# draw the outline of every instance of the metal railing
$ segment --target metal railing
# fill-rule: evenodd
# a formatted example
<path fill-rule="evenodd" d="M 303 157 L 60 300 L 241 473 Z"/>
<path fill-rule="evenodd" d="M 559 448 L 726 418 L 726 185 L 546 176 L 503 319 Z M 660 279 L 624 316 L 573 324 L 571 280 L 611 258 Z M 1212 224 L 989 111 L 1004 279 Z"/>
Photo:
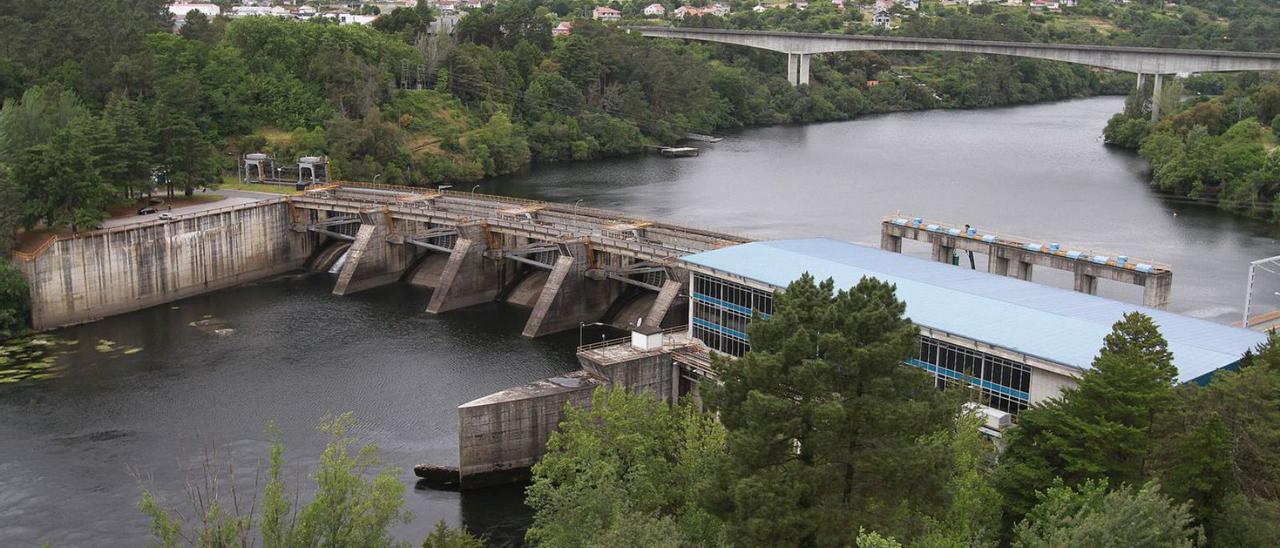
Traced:
<path fill-rule="evenodd" d="M 577 347 L 576 351 L 580 353 L 603 348 L 625 344 L 630 344 L 631 340 L 630 334 L 628 336 L 582 345 Z M 687 332 L 689 328 L 688 324 L 666 328 L 661 331 L 664 337 L 664 345 L 667 335 L 673 334 Z"/>

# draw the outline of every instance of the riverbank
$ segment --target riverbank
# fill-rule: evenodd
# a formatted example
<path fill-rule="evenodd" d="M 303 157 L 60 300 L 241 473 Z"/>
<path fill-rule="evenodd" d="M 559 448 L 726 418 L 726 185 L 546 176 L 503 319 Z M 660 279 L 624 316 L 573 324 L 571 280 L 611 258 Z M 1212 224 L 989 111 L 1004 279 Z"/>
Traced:
<path fill-rule="evenodd" d="M 271 420 L 284 432 L 286 476 L 310 469 L 326 440 L 313 427 L 326 412 L 353 411 L 359 422 L 356 435 L 380 445 L 384 463 L 400 470 L 414 522 L 395 531 L 398 538 L 419 542 L 439 518 L 516 545 L 528 523 L 519 488 L 463 494 L 418 489 L 410 468 L 421 462 L 455 463 L 458 455 L 458 405 L 502 389 L 576 370 L 577 330 L 543 339 L 520 337 L 529 310 L 495 303 L 435 316 L 424 313 L 431 291 L 395 284 L 340 298 L 332 296 L 333 275 L 293 273 L 51 333 L 61 340 L 78 341 L 58 354 L 59 377 L 0 386 L 0 515 L 0 545 L 141 545 L 149 540 L 148 522 L 135 508 L 144 483 L 165 502 L 183 498 L 184 470 L 212 450 L 248 485 L 273 437 L 264 430 Z M 823 236 L 878 245 L 881 216 L 898 211 L 1167 262 L 1175 269 L 1171 310 L 1227 323 L 1239 319 L 1247 260 L 1273 254 L 1280 243 L 1267 228 L 1210 207 L 1169 202 L 1145 182 L 1146 162 L 1132 154 L 1106 148 L 1098 138 L 1107 119 L 1122 108 L 1120 98 L 1106 97 L 979 111 L 928 111 L 870 116 L 850 122 L 765 127 L 731 132 L 694 160 L 639 156 L 582 163 L 535 166 L 524 174 L 485 180 L 476 191 L 619 210 L 638 216 L 721 229 L 760 238 Z M 1128 287 L 1102 283 L 1103 296 L 1135 300 Z M 1280 287 L 1260 278 L 1255 295 L 1259 304 Z M 224 336 L 197 326 L 212 317 L 232 333 Z M 1037 282 L 1070 285 L 1047 271 L 1035 272 Z M 96 351 L 103 339 L 135 353 Z M 905 252 L 924 256 L 929 248 L 905 244 Z M 585 339 L 600 337 L 588 326 Z"/>

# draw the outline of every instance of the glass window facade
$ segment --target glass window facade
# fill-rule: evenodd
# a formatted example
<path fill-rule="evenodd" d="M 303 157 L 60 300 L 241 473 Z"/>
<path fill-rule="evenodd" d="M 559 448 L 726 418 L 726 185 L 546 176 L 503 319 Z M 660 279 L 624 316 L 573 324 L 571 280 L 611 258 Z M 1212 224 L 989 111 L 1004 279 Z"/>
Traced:
<path fill-rule="evenodd" d="M 921 336 L 919 354 L 916 358 L 908 360 L 909 364 L 922 368 L 934 374 L 936 384 L 941 388 L 953 386 L 965 386 L 973 390 L 974 400 L 989 407 L 1015 414 L 1028 406 L 1031 369 L 1028 365 L 928 337 Z"/>
<path fill-rule="evenodd" d="M 695 273 L 693 277 L 693 290 L 691 295 L 692 317 L 691 321 L 693 334 L 710 348 L 727 354 L 740 357 L 750 349 L 746 329 L 753 311 L 767 318 L 772 312 L 772 293 L 713 277 Z"/>
<path fill-rule="evenodd" d="M 908 360 L 908 364 L 924 369 L 935 375 L 935 382 L 939 388 L 962 386 L 971 389 L 975 402 L 1014 414 L 1028 407 L 1031 367 L 1025 364 L 921 335 L 918 355 Z M 772 293 L 695 272 L 693 279 L 691 328 L 693 335 L 713 350 L 740 357 L 750 350 L 746 327 L 754 310 L 766 318 L 773 312 Z"/>

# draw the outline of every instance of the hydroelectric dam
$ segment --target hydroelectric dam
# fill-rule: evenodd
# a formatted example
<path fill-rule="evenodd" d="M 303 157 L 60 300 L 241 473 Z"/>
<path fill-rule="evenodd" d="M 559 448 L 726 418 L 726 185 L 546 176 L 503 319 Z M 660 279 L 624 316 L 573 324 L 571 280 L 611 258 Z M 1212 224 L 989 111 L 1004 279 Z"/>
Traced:
<path fill-rule="evenodd" d="M 848 288 L 867 275 L 894 283 L 912 321 L 920 327 L 920 351 L 905 364 L 930 372 L 940 386 L 968 386 L 994 434 L 1023 408 L 1056 395 L 1087 370 L 1111 325 L 1129 311 L 1152 315 L 1170 343 L 1181 382 L 1206 382 L 1216 370 L 1234 367 L 1241 354 L 1264 340 L 1263 334 L 1166 312 L 1174 270 L 1157 262 L 915 217 L 882 218 L 880 249 L 824 239 L 757 241 L 727 233 L 638 218 L 614 211 L 454 191 L 343 183 L 313 187 L 299 194 L 53 239 L 35 252 L 17 254 L 15 262 L 30 282 L 35 326 L 42 329 L 91 321 L 301 269 L 335 272 L 333 294 L 338 297 L 399 281 L 434 289 L 422 309 L 436 314 L 499 300 L 531 309 L 521 333 L 534 338 L 599 322 L 630 330 L 630 337 L 580 346 L 576 354 L 582 370 L 501 391 L 459 405 L 458 466 L 443 465 L 460 486 L 468 488 L 520 478 L 541 456 L 567 405 L 587 406 L 596 386 L 618 386 L 649 391 L 665 399 L 697 398 L 700 380 L 716 375 L 712 356 L 740 356 L 750 350 L 747 322 L 773 313 L 773 295 L 805 272 Z M 1102 280 L 1143 286 L 1143 305 L 1119 302 L 1094 295 Z M 1031 282 L 1033 265 L 1073 273 L 1074 291 Z M 902 255 L 903 240 L 923 242 L 933 248 L 930 260 Z M 987 256 L 988 271 L 977 271 L 974 253 Z"/>

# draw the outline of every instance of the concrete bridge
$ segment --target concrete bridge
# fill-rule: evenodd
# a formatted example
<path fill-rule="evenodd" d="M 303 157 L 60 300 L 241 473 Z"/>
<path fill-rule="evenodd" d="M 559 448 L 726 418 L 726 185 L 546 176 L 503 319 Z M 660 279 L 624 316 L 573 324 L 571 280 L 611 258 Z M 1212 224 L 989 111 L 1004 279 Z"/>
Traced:
<path fill-rule="evenodd" d="M 657 27 L 626 27 L 630 31 L 640 32 L 642 36 L 694 40 L 738 45 L 786 53 L 788 57 L 788 78 L 792 85 L 808 84 L 810 57 L 814 54 L 849 51 L 885 50 L 934 51 L 1013 56 L 1073 63 L 1139 74 L 1139 86 L 1146 74 L 1154 75 L 1155 95 L 1159 95 L 1163 77 L 1167 74 L 1188 73 L 1280 70 L 1280 54 L 1245 52 L 1083 45 L 875 36 L 752 31 L 743 30 Z M 1153 106 L 1153 118 L 1158 118 L 1158 107 Z"/>

